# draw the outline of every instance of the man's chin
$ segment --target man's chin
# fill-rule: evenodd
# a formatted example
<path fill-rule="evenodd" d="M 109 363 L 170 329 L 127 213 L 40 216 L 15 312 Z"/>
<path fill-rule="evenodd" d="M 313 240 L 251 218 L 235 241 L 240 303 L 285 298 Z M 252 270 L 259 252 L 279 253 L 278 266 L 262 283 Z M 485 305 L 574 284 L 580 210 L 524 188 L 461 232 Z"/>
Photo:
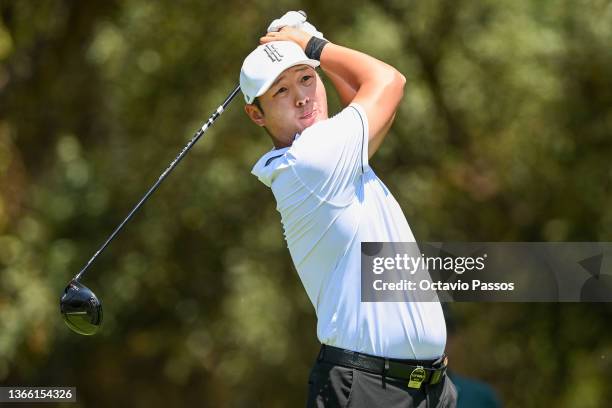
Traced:
<path fill-rule="evenodd" d="M 302 119 L 301 117 L 299 120 L 299 128 L 303 130 L 311 126 L 317 122 L 321 120 L 320 117 L 320 113 L 317 111 L 313 111 L 311 116 Z"/>

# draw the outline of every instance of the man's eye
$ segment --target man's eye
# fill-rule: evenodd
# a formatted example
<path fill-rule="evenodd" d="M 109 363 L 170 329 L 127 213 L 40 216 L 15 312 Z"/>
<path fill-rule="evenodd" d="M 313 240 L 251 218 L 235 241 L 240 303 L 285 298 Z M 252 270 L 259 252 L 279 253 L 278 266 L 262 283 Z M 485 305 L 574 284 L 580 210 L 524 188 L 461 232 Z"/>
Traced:
<path fill-rule="evenodd" d="M 287 91 L 287 88 L 283 87 L 279 89 L 278 89 L 274 96 L 279 95 L 277 94 L 283 93 Z"/>
<path fill-rule="evenodd" d="M 304 77 L 303 75 L 302 81 L 305 82 L 309 81 L 312 77 L 311 75 L 305 75 Z"/>

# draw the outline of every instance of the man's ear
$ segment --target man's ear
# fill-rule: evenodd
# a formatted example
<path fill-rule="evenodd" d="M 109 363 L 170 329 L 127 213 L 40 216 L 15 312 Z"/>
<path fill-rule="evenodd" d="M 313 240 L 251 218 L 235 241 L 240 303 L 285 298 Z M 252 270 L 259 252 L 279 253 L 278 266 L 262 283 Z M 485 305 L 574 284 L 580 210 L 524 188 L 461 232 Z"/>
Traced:
<path fill-rule="evenodd" d="M 265 120 L 264 116 L 258 107 L 254 104 L 246 104 L 244 107 L 246 113 L 253 122 L 259 126 L 265 126 Z"/>

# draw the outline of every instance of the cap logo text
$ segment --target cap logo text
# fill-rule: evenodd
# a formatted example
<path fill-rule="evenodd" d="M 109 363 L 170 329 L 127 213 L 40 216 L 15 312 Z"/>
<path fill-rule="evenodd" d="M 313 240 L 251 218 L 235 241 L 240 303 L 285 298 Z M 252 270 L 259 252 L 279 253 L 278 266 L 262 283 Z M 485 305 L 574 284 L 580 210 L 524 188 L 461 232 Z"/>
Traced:
<path fill-rule="evenodd" d="M 263 49 L 271 60 L 273 62 L 278 62 L 282 61 L 283 57 L 277 49 L 274 44 L 266 44 Z"/>

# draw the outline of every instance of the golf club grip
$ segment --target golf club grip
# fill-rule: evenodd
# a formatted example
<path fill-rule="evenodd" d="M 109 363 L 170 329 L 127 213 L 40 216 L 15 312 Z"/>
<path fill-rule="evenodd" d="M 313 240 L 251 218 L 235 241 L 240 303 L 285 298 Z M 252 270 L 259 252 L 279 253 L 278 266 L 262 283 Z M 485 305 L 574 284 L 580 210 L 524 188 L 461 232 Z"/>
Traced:
<path fill-rule="evenodd" d="M 113 232 L 100 248 L 90 259 L 77 275 L 75 275 L 74 280 L 79 281 L 82 276 L 100 253 L 102 253 L 105 249 L 127 223 L 159 186 L 161 183 L 176 166 L 191 148 L 223 112 L 240 91 L 240 87 L 238 84 L 228 96 L 225 100 L 213 113 L 201 128 L 197 131 L 189 142 L 184 147 L 178 155 L 170 164 L 148 191 Z"/>

